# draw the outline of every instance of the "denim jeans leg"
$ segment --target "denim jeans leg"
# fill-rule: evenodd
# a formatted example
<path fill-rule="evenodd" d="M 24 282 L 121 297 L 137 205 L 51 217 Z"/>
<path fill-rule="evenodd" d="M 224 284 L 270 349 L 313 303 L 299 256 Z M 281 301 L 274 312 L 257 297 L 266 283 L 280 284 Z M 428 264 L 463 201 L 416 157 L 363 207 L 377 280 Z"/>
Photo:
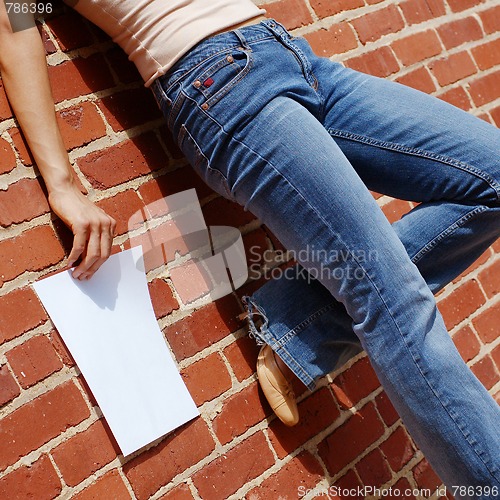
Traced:
<path fill-rule="evenodd" d="M 326 60 L 312 56 L 313 69 L 326 98 L 323 120 L 325 126 L 369 189 L 393 196 L 422 203 L 392 226 L 432 291 L 436 293 L 469 266 L 500 234 L 500 131 L 489 124 L 437 99 L 400 85 L 349 70 Z M 309 388 L 314 387 L 314 380 L 330 372 L 358 351 L 352 348 L 356 338 L 342 308 L 328 303 L 319 283 L 311 278 L 303 279 L 299 270 L 295 285 L 285 285 L 292 273 L 264 284 L 247 302 L 267 317 L 266 332 L 255 332 L 267 341 Z M 288 305 L 274 299 L 277 295 L 302 306 L 291 316 Z M 304 294 L 312 298 L 303 305 Z"/>
<path fill-rule="evenodd" d="M 170 118 L 175 137 L 195 168 L 212 186 L 249 209 L 267 225 L 288 249 L 301 256 L 298 260 L 346 310 L 348 317 L 383 386 L 412 435 L 446 485 L 500 486 L 500 438 L 497 432 L 500 412 L 495 402 L 462 361 L 447 332 L 430 289 L 353 166 L 320 119 L 324 102 L 316 91 L 324 79 L 312 75 L 310 69 L 319 63 L 310 55 L 308 62 L 303 59 L 309 49 L 301 43 L 300 47 L 274 24 L 265 24 L 276 40 L 263 38 L 263 27 L 242 29 L 242 33 L 222 35 L 208 42 L 209 60 L 194 69 L 179 90 L 168 94 L 177 114 Z M 224 41 L 231 52 L 217 52 Z M 195 49 L 191 59 L 198 64 L 198 54 Z M 202 85 L 210 76 L 210 89 Z M 337 66 L 329 66 L 327 71 L 337 71 Z"/>

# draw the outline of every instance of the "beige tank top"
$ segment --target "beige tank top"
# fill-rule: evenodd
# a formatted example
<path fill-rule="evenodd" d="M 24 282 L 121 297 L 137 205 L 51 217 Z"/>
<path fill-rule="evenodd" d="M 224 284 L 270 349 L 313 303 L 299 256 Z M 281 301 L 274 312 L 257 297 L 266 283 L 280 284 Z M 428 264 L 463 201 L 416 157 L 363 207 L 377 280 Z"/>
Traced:
<path fill-rule="evenodd" d="M 164 73 L 191 48 L 205 38 L 219 31 L 250 19 L 266 12 L 255 6 L 251 0 L 64 0 L 86 18 L 98 26 L 123 48 L 129 58 L 137 67 L 147 86 Z"/>

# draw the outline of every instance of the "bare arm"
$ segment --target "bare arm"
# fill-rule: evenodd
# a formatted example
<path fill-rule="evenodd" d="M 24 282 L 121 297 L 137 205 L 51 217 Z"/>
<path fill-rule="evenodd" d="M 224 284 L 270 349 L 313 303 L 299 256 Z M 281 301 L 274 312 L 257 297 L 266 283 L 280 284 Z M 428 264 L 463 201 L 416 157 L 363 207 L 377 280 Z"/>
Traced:
<path fill-rule="evenodd" d="M 49 203 L 54 211 L 74 233 L 73 247 L 68 258 L 68 268 L 79 258 L 83 259 L 74 271 L 73 276 L 80 279 L 87 279 L 95 272 L 109 255 L 116 222 L 83 195 L 75 184 L 73 173 L 61 136 L 57 123 L 46 63 L 44 48 L 36 26 L 14 32 L 6 12 L 4 2 L 0 0 L 0 72 L 6 92 L 17 119 L 24 133 L 31 151 L 48 189 Z"/>

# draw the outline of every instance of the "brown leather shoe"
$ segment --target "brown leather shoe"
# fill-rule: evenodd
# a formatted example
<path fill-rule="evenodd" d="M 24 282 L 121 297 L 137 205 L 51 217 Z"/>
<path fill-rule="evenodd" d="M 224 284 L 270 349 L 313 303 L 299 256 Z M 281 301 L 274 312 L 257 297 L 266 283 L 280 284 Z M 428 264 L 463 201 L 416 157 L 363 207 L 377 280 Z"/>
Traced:
<path fill-rule="evenodd" d="M 275 358 L 275 353 L 268 344 L 261 348 L 257 362 L 257 374 L 260 385 L 266 398 L 277 417 L 287 426 L 293 426 L 297 424 L 299 420 L 299 415 L 294 393 L 291 385 L 279 367 Z"/>

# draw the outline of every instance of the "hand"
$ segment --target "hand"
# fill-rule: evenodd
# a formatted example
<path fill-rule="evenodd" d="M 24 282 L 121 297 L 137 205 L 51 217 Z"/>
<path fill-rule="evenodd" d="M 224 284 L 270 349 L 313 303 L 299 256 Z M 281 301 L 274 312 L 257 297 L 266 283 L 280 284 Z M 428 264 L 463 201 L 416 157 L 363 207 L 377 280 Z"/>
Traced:
<path fill-rule="evenodd" d="M 78 258 L 81 257 L 81 262 L 74 270 L 72 274 L 74 278 L 82 280 L 90 278 L 110 255 L 113 238 L 116 226 L 116 221 L 93 203 L 75 187 L 72 186 L 63 190 L 49 192 L 49 203 L 54 211 L 71 230 L 74 236 L 73 244 L 66 267 L 71 268 Z"/>

